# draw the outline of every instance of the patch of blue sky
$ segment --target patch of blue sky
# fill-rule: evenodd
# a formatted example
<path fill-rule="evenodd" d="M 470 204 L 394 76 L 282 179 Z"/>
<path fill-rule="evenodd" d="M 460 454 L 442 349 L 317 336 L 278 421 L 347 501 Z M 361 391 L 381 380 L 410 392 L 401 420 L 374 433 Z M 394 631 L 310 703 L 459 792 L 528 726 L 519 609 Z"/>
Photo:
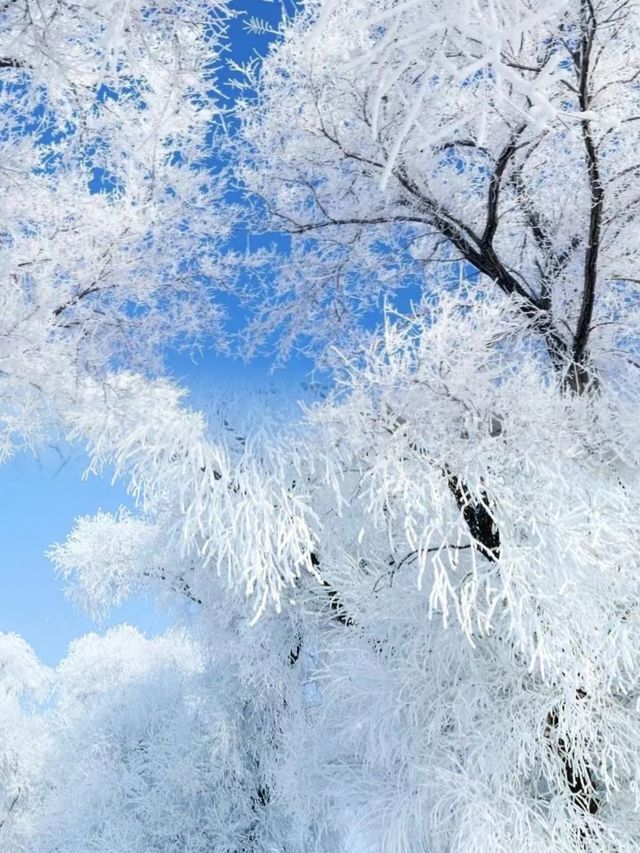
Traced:
<path fill-rule="evenodd" d="M 57 577 L 46 554 L 52 544 L 63 541 L 71 530 L 76 517 L 93 514 L 97 511 L 115 512 L 121 506 L 130 504 L 122 484 L 111 485 L 107 479 L 83 478 L 86 462 L 82 455 L 67 448 L 59 450 L 49 448 L 36 457 L 22 453 L 0 467 L 0 537 L 3 544 L 0 572 L 0 631 L 20 634 L 30 643 L 44 662 L 53 666 L 64 655 L 71 640 L 90 631 L 100 631 L 113 624 L 128 622 L 151 634 L 160 632 L 168 626 L 168 620 L 156 610 L 152 602 L 139 599 L 114 610 L 102 622 L 95 622 L 83 614 L 65 595 L 64 581 Z"/>

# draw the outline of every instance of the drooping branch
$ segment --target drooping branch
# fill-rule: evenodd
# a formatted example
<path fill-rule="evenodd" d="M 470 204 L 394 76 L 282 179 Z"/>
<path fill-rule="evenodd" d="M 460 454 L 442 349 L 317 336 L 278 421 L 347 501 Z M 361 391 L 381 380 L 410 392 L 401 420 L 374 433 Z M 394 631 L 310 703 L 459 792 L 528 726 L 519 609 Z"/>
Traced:
<path fill-rule="evenodd" d="M 489 498 L 484 489 L 477 498 L 470 491 L 464 481 L 447 471 L 448 485 L 464 518 L 475 546 L 490 562 L 499 561 L 501 546 L 500 532 L 489 509 Z M 589 769 L 582 771 L 576 768 L 569 749 L 563 738 L 558 736 L 559 713 L 556 708 L 547 715 L 545 736 L 552 741 L 552 733 L 557 734 L 552 746 L 562 764 L 563 772 L 572 801 L 579 810 L 594 815 L 599 809 L 593 776 Z M 577 694 L 578 698 L 585 698 L 586 693 L 579 688 Z"/>

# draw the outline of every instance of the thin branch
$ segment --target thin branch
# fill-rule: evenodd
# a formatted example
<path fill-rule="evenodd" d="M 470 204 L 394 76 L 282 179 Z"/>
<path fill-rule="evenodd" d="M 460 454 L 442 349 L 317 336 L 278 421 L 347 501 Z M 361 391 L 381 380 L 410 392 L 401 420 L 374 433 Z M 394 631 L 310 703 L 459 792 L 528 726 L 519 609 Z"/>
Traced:
<path fill-rule="evenodd" d="M 413 562 L 419 555 L 451 550 L 467 550 L 473 548 L 472 544 L 459 545 L 447 543 L 441 545 L 432 547 L 425 549 L 417 549 L 410 552 L 398 563 L 394 565 L 390 571 L 378 578 L 373 588 L 374 593 L 378 591 L 379 585 L 382 580 L 387 577 L 389 578 L 389 587 L 392 586 L 394 575 L 409 561 Z"/>
<path fill-rule="evenodd" d="M 3 827 L 7 819 L 12 812 L 18 801 L 21 795 L 21 788 L 22 787 L 18 786 L 17 791 L 12 800 L 9 806 L 5 815 L 0 822 L 0 829 Z"/>
<path fill-rule="evenodd" d="M 495 168 L 490 180 L 487 207 L 486 225 L 482 237 L 482 242 L 488 244 L 492 243 L 498 224 L 498 206 L 503 177 L 508 166 L 518 149 L 518 140 L 526 128 L 527 124 L 522 124 L 517 129 L 498 157 Z"/>

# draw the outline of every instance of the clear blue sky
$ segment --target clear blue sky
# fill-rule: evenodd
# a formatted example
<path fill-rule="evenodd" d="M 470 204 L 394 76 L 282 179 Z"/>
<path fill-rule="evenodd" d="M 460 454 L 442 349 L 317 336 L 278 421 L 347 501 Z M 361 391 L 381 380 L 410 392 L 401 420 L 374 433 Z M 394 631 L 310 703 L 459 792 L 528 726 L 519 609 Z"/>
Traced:
<path fill-rule="evenodd" d="M 75 516 L 94 513 L 97 509 L 112 510 L 127 501 L 122 489 L 95 478 L 82 483 L 83 459 L 76 456 L 60 468 L 61 457 L 51 449 L 38 459 L 23 453 L 0 467 L 0 540 L 2 544 L 2 565 L 0 571 L 0 631 L 19 633 L 31 644 L 46 663 L 53 664 L 63 655 L 71 639 L 98 627 L 85 617 L 64 598 L 62 583 L 55 577 L 53 567 L 44 554 L 52 543 L 63 540 L 71 529 Z M 133 622 L 152 632 L 162 627 L 161 619 L 155 615 L 151 606 L 137 602 L 114 614 L 114 622 Z"/>
<path fill-rule="evenodd" d="M 63 541 L 72 528 L 75 517 L 102 510 L 112 511 L 128 501 L 122 485 L 113 486 L 106 480 L 82 477 L 87 461 L 78 450 L 63 448 L 64 465 L 58 450 L 44 449 L 38 458 L 22 453 L 0 468 L 0 540 L 2 544 L 2 561 L 0 571 L 0 631 L 19 633 L 31 644 L 44 662 L 54 664 L 64 655 L 70 641 L 88 631 L 103 630 L 110 625 L 125 622 L 137 625 L 148 633 L 161 632 L 169 623 L 168 616 L 157 613 L 151 601 L 133 601 L 113 612 L 107 621 L 96 625 L 65 598 L 63 587 L 45 553 L 53 543 Z M 227 388 L 269 387 L 275 380 L 269 374 L 270 361 L 264 359 L 247 366 L 219 358 L 208 352 L 196 366 L 189 359 L 169 354 L 169 365 L 174 376 L 184 385 L 193 389 L 195 401 L 205 398 L 209 389 L 219 397 Z M 235 59 L 244 60 L 256 49 L 264 51 L 268 37 L 247 37 L 240 21 L 235 21 L 230 29 Z M 267 0 L 236 0 L 233 5 L 251 15 L 274 21 L 280 15 L 279 3 Z M 275 379 L 280 387 L 288 382 L 299 387 L 307 368 L 305 361 L 293 363 Z"/>

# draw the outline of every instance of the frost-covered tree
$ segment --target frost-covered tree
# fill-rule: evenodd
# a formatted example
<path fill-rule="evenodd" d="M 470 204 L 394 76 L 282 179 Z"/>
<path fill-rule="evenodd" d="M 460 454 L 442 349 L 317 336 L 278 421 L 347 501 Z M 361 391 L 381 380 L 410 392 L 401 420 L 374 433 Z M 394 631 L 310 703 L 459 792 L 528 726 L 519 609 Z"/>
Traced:
<path fill-rule="evenodd" d="M 39 791 L 45 765 L 45 755 L 49 747 L 50 733 L 39 712 L 41 702 L 49 696 L 51 685 L 51 672 L 39 662 L 28 645 L 17 635 L 0 634 L 0 830 L 3 846 L 17 851 L 19 847 L 14 843 L 14 839 L 23 838 L 29 833 L 39 806 Z"/>
<path fill-rule="evenodd" d="M 225 232 L 211 201 L 217 177 L 202 171 L 215 102 L 212 91 L 223 26 L 224 3 L 195 0 L 177 3 L 110 2 L 106 3 L 16 0 L 0 5 L 0 172 L 2 269 L 0 339 L 1 422 L 0 459 L 10 453 L 17 442 L 37 443 L 88 377 L 95 379 L 116 368 L 157 369 L 159 348 L 169 342 L 190 343 L 203 332 L 216 333 L 219 314 L 209 296 L 205 275 L 213 262 L 211 239 Z"/>
<path fill-rule="evenodd" d="M 336 328 L 353 329 L 353 320 L 379 302 L 381 294 L 412 285 L 435 292 L 460 277 L 480 278 L 515 301 L 526 325 L 541 338 L 553 364 L 571 386 L 583 388 L 599 370 L 616 369 L 633 355 L 628 344 L 637 324 L 638 205 L 634 186 L 639 167 L 636 142 L 640 92 L 637 76 L 640 17 L 636 3 L 613 0 L 562 0 L 558 2 L 398 0 L 313 0 L 285 27 L 283 36 L 249 82 L 258 92 L 241 107 L 243 133 L 234 139 L 241 177 L 256 205 L 251 227 L 282 231 L 291 238 L 286 251 L 266 252 L 265 280 L 274 264 L 280 269 L 276 287 L 262 294 L 256 326 L 266 334 L 278 323 L 285 323 L 284 347 L 301 335 L 335 340 Z"/>
<path fill-rule="evenodd" d="M 68 430 L 87 444 L 96 473 L 107 465 L 129 482 L 137 510 L 83 519 L 52 555 L 78 603 L 96 613 L 141 587 L 172 606 L 186 629 L 183 663 L 137 663 L 144 691 L 174 665 L 189 675 L 158 690 L 160 716 L 168 695 L 177 742 L 188 737 L 183 715 L 225 768 L 202 777 L 219 792 L 219 832 L 239 827 L 232 853 L 421 853 L 635 851 L 640 844 L 640 738 L 638 428 L 635 153 L 639 8 L 634 2 L 567 0 L 546 3 L 316 0 L 282 25 L 281 36 L 248 84 L 257 90 L 241 105 L 226 148 L 247 203 L 235 207 L 244 227 L 279 237 L 246 259 L 242 296 L 261 298 L 250 340 L 279 333 L 283 353 L 302 339 L 334 366 L 335 385 L 328 398 L 308 408 L 299 422 L 241 429 L 231 420 L 191 412 L 174 386 L 127 373 L 84 382 L 82 403 L 69 408 Z M 83 695 L 91 670 L 103 673 L 101 655 L 130 660 L 120 641 L 91 639 L 70 654 L 81 683 L 61 705 L 62 743 L 103 744 L 103 711 L 112 743 L 129 744 L 103 771 L 124 812 L 118 844 L 153 844 L 150 827 L 168 790 L 161 776 L 163 741 L 146 737 L 157 718 L 125 677 L 106 681 L 128 706 L 115 708 L 106 692 L 94 703 Z M 61 846 L 92 819 L 99 796 L 92 787 L 67 821 L 69 787 L 54 781 L 50 814 Z M 203 802 L 200 790 L 185 794 L 181 778 L 173 781 L 188 832 Z M 206 736 L 212 719 L 233 719 L 234 746 Z M 55 755 L 75 779 L 84 771 L 65 747 Z M 372 331 L 369 310 L 389 295 L 382 326 Z M 104 823 L 97 819 L 88 835 L 105 851 Z M 125 637 L 141 660 L 156 648 Z M 398 311 L 406 287 L 415 301 L 410 311 Z M 130 728 L 145 745 L 142 759 L 130 742 Z M 204 716 L 193 719 L 195 690 Z"/>
<path fill-rule="evenodd" d="M 246 850 L 246 840 L 256 825 L 254 765 L 246 738 L 245 723 L 221 681 L 213 676 L 203 648 L 178 630 L 150 640 L 125 625 L 100 637 L 91 633 L 73 643 L 66 658 L 48 674 L 45 701 L 31 704 L 28 725 L 24 719 L 10 731 L 11 717 L 2 715 L 9 742 L 3 742 L 3 757 L 14 758 L 13 788 L 8 787 L 2 814 L 3 849 L 8 853 L 93 851 L 215 851 Z M 15 690 L 17 676 L 24 679 L 25 667 L 16 672 L 15 638 L 3 638 L 1 681 L 3 692 Z M 14 761 L 19 750 L 22 761 Z"/>
<path fill-rule="evenodd" d="M 243 713 L 254 760 L 254 799 L 260 822 L 250 849 L 306 850 L 467 851 L 634 850 L 640 833 L 635 793 L 640 766 L 638 749 L 637 564 L 638 511 L 637 400 L 629 386 L 600 383 L 598 394 L 570 394 L 523 328 L 518 307 L 485 292 L 443 296 L 411 317 L 389 317 L 383 333 L 364 335 L 361 353 L 348 358 L 332 397 L 309 410 L 305 424 L 270 437 L 241 432 L 220 443 L 220 428 L 183 409 L 158 385 L 155 399 L 133 392 L 147 416 L 147 429 L 136 430 L 115 411 L 103 448 L 121 446 L 120 456 L 96 455 L 130 478 L 140 500 L 141 515 L 84 519 L 54 557 L 78 600 L 94 610 L 138 587 L 186 605 L 185 617 L 209 650 L 220 688 Z"/>
<path fill-rule="evenodd" d="M 637 45 L 640 10 L 634 2 L 566 0 L 556 3 L 319 2 L 286 23 L 281 39 L 249 82 L 256 94 L 239 107 L 243 130 L 232 144 L 253 210 L 250 226 L 280 232 L 288 237 L 254 258 L 257 278 L 266 266 L 253 333 L 267 335 L 284 326 L 283 348 L 299 340 L 346 347 L 348 380 L 335 405 L 314 416 L 332 425 L 323 476 L 338 496 L 320 517 L 313 569 L 331 591 L 337 632 L 328 670 L 336 675 L 333 720 L 351 757 L 337 752 L 334 760 L 353 777 L 351 813 L 365 825 L 380 820 L 371 842 L 391 850 L 633 849 L 637 846 L 635 717 L 632 609 L 636 539 L 637 275 L 636 122 L 640 119 Z M 409 285 L 416 314 L 390 321 L 370 342 L 359 323 L 368 310 Z M 304 482 L 322 481 L 314 465 Z"/>
<path fill-rule="evenodd" d="M 638 523 L 637 399 L 606 387 L 596 397 L 563 395 L 558 382 L 549 382 L 544 357 L 527 346 L 515 307 L 446 300 L 434 311 L 389 325 L 382 339 L 373 339 L 362 357 L 349 363 L 341 397 L 315 415 L 328 434 L 327 458 L 347 504 L 322 534 L 318 561 L 324 579 L 335 589 L 352 624 L 348 631 L 335 623 L 330 654 L 330 741 L 335 747 L 346 803 L 371 834 L 371 849 L 434 850 L 633 850 L 638 844 L 636 713 L 638 671 L 635 609 Z"/>
<path fill-rule="evenodd" d="M 41 812 L 32 835 L 31 849 L 41 851 L 159 851 L 227 851 L 238 847 L 253 819 L 250 795 L 253 769 L 246 760 L 241 722 L 225 704 L 225 694 L 216 695 L 206 674 L 206 661 L 197 644 L 176 632 L 147 641 L 133 629 L 124 627 L 111 631 L 103 638 L 91 634 L 75 642 L 57 669 L 53 710 L 46 716 L 55 735 L 42 777 L 43 788 Z"/>

